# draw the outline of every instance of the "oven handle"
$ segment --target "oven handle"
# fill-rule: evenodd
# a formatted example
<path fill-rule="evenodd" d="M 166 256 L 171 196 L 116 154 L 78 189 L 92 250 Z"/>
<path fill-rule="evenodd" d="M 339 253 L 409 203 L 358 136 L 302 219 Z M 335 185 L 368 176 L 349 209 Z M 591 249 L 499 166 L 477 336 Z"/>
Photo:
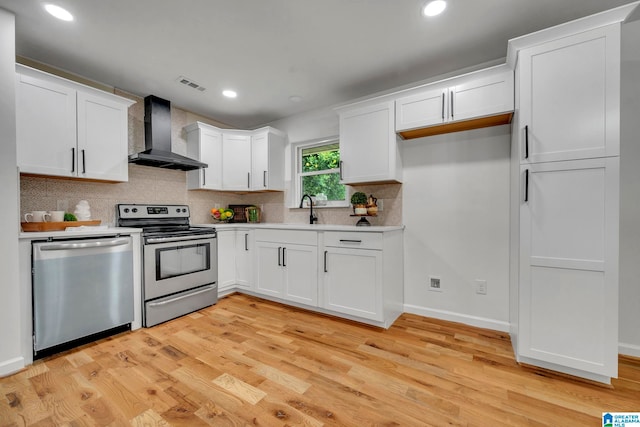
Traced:
<path fill-rule="evenodd" d="M 190 241 L 200 239 L 207 239 L 216 238 L 217 234 L 205 234 L 201 235 L 194 235 L 174 237 L 159 237 L 147 238 L 144 242 L 148 244 L 159 243 L 171 242 L 186 241 Z"/>
<path fill-rule="evenodd" d="M 161 306 L 179 301 L 180 300 L 187 298 L 207 292 L 211 291 L 211 290 L 215 289 L 215 286 L 207 286 L 197 291 L 182 295 L 176 297 L 171 299 L 158 302 L 148 303 L 147 305 L 150 307 L 154 307 Z"/>

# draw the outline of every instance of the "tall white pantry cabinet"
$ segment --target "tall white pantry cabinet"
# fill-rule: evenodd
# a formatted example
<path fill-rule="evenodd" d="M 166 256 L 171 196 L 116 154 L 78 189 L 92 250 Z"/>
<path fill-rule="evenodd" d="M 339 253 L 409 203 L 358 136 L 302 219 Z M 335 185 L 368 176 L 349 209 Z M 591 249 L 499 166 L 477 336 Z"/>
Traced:
<path fill-rule="evenodd" d="M 612 18 L 607 22 L 600 14 L 595 23 L 585 20 L 516 39 L 517 61 L 515 70 L 516 108 L 512 131 L 511 258 L 511 333 L 515 352 L 519 362 L 543 367 L 603 382 L 617 376 L 618 352 L 618 273 L 620 161 L 620 22 Z"/>

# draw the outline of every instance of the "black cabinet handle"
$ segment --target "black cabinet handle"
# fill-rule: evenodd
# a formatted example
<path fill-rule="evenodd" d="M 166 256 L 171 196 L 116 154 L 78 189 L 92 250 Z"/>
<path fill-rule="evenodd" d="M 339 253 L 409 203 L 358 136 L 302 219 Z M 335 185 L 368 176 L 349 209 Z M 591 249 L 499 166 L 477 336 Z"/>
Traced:
<path fill-rule="evenodd" d="M 348 239 L 340 239 L 339 241 L 342 243 L 362 243 L 362 240 Z"/>
<path fill-rule="evenodd" d="M 282 266 L 285 267 L 286 267 L 286 255 L 285 257 L 286 251 L 286 247 L 283 247 L 282 250 Z"/>
<path fill-rule="evenodd" d="M 246 251 L 250 250 L 248 248 L 248 233 L 245 233 L 245 251 Z"/>
<path fill-rule="evenodd" d="M 74 173 L 75 173 L 75 148 L 72 148 L 72 167 L 71 172 Z"/>
<path fill-rule="evenodd" d="M 282 247 L 278 247 L 278 266 L 282 266 L 281 255 L 281 253 Z"/>
<path fill-rule="evenodd" d="M 247 188 L 250 188 L 250 172 L 247 173 L 248 179 L 247 184 Z"/>
<path fill-rule="evenodd" d="M 82 149 L 82 173 L 85 174 L 86 172 L 85 155 L 85 151 L 86 150 Z"/>
<path fill-rule="evenodd" d="M 524 202 L 528 202 L 529 194 L 528 195 L 529 179 L 529 169 L 525 170 L 525 187 Z"/>
<path fill-rule="evenodd" d="M 202 176 L 203 186 L 207 185 L 206 184 L 206 169 L 204 168 L 202 168 Z"/>
<path fill-rule="evenodd" d="M 267 171 L 265 171 L 267 170 L 263 171 L 263 187 L 267 188 Z"/>
<path fill-rule="evenodd" d="M 525 153 L 524 158 L 527 159 L 529 158 L 529 140 L 528 125 L 526 125 L 525 128 Z"/>
<path fill-rule="evenodd" d="M 450 97 L 451 115 L 451 119 L 455 118 L 454 117 L 454 92 L 452 91 L 450 91 Z"/>
<path fill-rule="evenodd" d="M 342 180 L 343 180 L 343 162 L 344 161 L 340 160 L 339 165 L 339 179 Z"/>
<path fill-rule="evenodd" d="M 442 96 L 442 105 L 441 107 L 442 117 L 443 122 L 445 118 L 445 94 L 443 91 Z"/>
<path fill-rule="evenodd" d="M 328 272 L 327 265 L 327 257 L 328 251 L 325 250 L 324 253 L 324 271 L 325 273 Z"/>

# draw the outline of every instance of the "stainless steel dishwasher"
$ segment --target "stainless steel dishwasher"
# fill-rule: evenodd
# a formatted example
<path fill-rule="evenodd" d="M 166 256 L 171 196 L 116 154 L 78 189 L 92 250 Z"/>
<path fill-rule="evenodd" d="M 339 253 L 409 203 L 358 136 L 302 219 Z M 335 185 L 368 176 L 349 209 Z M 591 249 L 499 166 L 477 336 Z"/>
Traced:
<path fill-rule="evenodd" d="M 124 325 L 130 327 L 134 315 L 133 298 L 133 245 L 131 236 L 112 236 L 108 237 L 69 240 L 57 240 L 32 243 L 33 324 L 34 356 L 43 350 L 56 348 L 65 344 Z"/>

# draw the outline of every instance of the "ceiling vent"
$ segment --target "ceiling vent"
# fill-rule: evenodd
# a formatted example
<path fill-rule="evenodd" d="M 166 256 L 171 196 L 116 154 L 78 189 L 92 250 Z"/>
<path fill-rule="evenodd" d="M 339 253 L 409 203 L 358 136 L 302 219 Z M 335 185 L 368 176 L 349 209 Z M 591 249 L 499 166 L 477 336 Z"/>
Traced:
<path fill-rule="evenodd" d="M 180 76 L 177 80 L 178 82 L 197 90 L 202 92 L 206 90 L 206 88 L 190 79 L 183 76 Z"/>

